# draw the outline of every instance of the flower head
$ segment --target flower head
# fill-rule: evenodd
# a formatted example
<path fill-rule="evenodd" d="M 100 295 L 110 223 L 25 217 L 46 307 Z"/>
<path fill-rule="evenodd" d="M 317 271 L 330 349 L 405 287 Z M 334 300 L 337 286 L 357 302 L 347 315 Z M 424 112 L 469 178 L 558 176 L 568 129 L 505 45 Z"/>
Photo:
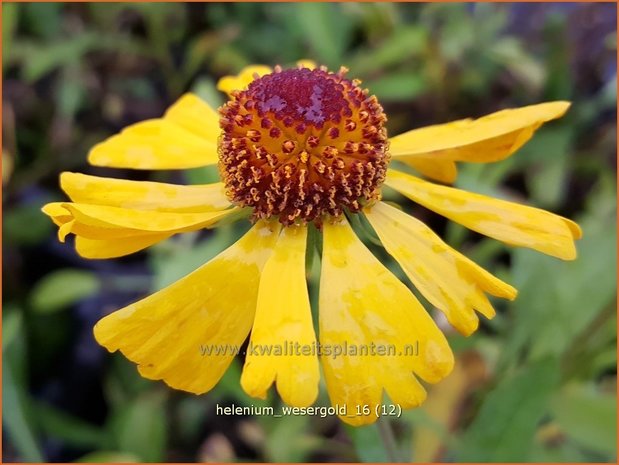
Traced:
<path fill-rule="evenodd" d="M 379 188 L 384 180 L 389 159 L 384 111 L 375 97 L 368 97 L 368 91 L 359 87 L 359 82 L 346 79 L 344 68 L 336 74 L 323 69 L 300 68 L 284 70 L 277 68 L 275 72 L 254 80 L 246 90 L 232 92 L 231 100 L 220 109 L 222 134 L 219 146 L 219 163 L 222 178 L 232 203 L 252 207 L 255 219 L 275 217 L 284 225 L 314 221 L 320 222 L 327 215 L 338 217 L 346 211 L 358 212 L 362 205 L 380 198 Z"/>
<path fill-rule="evenodd" d="M 248 352 L 240 384 L 249 395 L 264 398 L 274 382 L 284 402 L 294 406 L 309 406 L 317 398 L 321 363 L 331 402 L 348 408 L 342 420 L 355 425 L 376 421 L 376 415 L 358 415 L 357 406 L 367 406 L 373 412 L 385 393 L 404 408 L 419 406 L 426 394 L 420 380 L 433 384 L 448 375 L 455 361 L 445 337 L 411 291 L 366 248 L 346 219 L 353 215 L 364 215 L 389 254 L 397 261 L 414 286 L 465 336 L 479 327 L 477 312 L 490 319 L 496 314 L 487 295 L 514 300 L 517 291 L 447 245 L 421 221 L 380 200 L 383 183 L 417 203 L 475 231 L 513 246 L 528 247 L 568 261 L 576 257 L 574 241 L 582 236 L 579 227 L 570 220 L 545 211 L 429 182 L 404 171 L 387 168 L 392 159 L 426 177 L 449 185 L 457 175 L 456 162 L 492 162 L 508 157 L 524 144 L 543 123 L 564 115 L 569 103 L 554 102 L 501 111 L 476 120 L 469 119 L 413 130 L 388 139 L 382 106 L 355 80 L 348 80 L 344 68 L 335 74 L 306 62 L 295 69 L 252 67 L 222 79 L 219 86 L 231 99 L 216 112 L 194 95 L 186 94 L 160 118 L 138 123 L 94 147 L 88 157 L 92 165 L 141 169 L 178 169 L 218 164 L 222 183 L 186 186 L 105 178 L 63 172 L 60 184 L 72 201 L 47 204 L 43 209 L 59 227 L 59 240 L 74 233 L 77 253 L 88 258 L 111 258 L 135 252 L 179 233 L 214 227 L 240 218 L 250 209 L 254 225 L 239 241 L 200 268 L 165 289 L 103 318 L 95 327 L 96 340 L 110 351 L 119 350 L 137 365 L 144 378 L 164 380 L 171 387 L 195 393 L 207 392 L 217 383 L 250 333 L 250 346 L 262 349 Z M 318 338 L 313 324 L 304 271 L 309 224 L 315 224 L 323 234 L 321 265 Z"/>

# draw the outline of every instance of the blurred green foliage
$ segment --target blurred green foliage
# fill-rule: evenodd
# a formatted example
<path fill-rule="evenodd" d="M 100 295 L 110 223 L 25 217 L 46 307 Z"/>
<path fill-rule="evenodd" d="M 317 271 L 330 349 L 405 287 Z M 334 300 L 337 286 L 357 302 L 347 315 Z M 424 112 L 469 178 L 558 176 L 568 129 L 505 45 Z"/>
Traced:
<path fill-rule="evenodd" d="M 616 461 L 616 61 L 615 4 L 393 4 L 387 3 L 217 4 L 149 3 L 122 4 L 3 3 L 3 365 L 4 461 L 261 461 L 265 462 L 330 461 Z M 216 107 L 225 97 L 214 88 L 218 78 L 253 63 L 289 65 L 305 57 L 334 68 L 345 65 L 385 104 L 392 134 L 416 127 L 551 99 L 569 99 L 575 103 L 566 118 L 547 127 L 513 157 L 495 164 L 461 166 L 458 187 L 543 207 L 577 220 L 585 230 L 577 261 L 566 263 L 525 250 L 513 250 L 404 204 L 430 224 L 454 246 L 520 289 L 515 302 L 495 302 L 499 315 L 468 339 L 455 334 L 433 313 L 449 336 L 460 363 L 473 353 L 482 376 L 477 382 L 456 373 L 442 383 L 459 389 L 430 388 L 428 405 L 392 422 L 394 436 L 385 423 L 356 429 L 345 427 L 335 418 L 293 417 L 216 417 L 214 404 L 281 405 L 273 392 L 265 402 L 248 398 L 239 386 L 241 362 L 237 359 L 218 386 L 206 396 L 190 396 L 140 378 L 132 364 L 95 346 L 90 329 L 99 316 L 176 280 L 218 253 L 242 234 L 243 226 L 229 226 L 205 235 L 188 234 L 153 247 L 150 251 L 110 264 L 80 260 L 68 245 L 58 245 L 52 225 L 39 212 L 40 205 L 61 197 L 57 177 L 62 169 L 146 180 L 145 174 L 87 168 L 84 157 L 91 146 L 129 123 L 158 115 L 184 91 L 193 90 Z M 215 170 L 195 169 L 184 174 L 152 173 L 149 179 L 178 182 L 214 182 Z M 315 302 L 319 257 L 310 253 L 310 294 Z M 371 247 L 400 277 L 405 278 L 378 246 Z M 317 404 L 329 405 L 324 386 Z M 450 406 L 445 415 L 431 406 Z M 386 199 L 403 202 L 392 193 Z"/>

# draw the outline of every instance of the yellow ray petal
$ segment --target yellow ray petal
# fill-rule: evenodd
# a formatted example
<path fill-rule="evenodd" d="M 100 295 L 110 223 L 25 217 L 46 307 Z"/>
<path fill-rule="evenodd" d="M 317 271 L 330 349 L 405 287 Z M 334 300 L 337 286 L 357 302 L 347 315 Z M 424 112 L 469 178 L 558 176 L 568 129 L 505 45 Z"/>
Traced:
<path fill-rule="evenodd" d="M 213 109 L 203 100 L 195 94 L 188 93 L 183 96 L 167 110 L 164 116 L 165 120 L 176 123 L 200 138 L 203 138 L 216 145 L 220 134 L 219 119 L 218 113 Z"/>
<path fill-rule="evenodd" d="M 345 219 L 339 223 L 324 225 L 323 257 L 320 287 L 320 341 L 323 351 L 321 357 L 328 391 L 332 404 L 347 405 L 347 416 L 342 417 L 343 421 L 355 425 L 370 423 L 376 421 L 375 408 L 381 403 L 383 388 L 394 402 L 405 408 L 417 406 L 425 399 L 425 392 L 415 375 L 433 384 L 448 375 L 453 366 L 453 355 L 443 334 L 407 287 L 380 263 L 355 235 Z M 352 355 L 352 346 L 367 348 L 373 346 L 383 348 L 383 355 Z M 366 405 L 370 408 L 370 415 L 357 415 L 357 407 Z M 336 356 L 334 351 L 347 352 Z M 327 347 L 334 349 L 328 354 Z"/>
<path fill-rule="evenodd" d="M 57 226 L 61 226 L 68 222 L 72 220 L 72 216 L 68 210 L 63 206 L 65 202 L 52 202 L 45 205 L 41 208 L 41 211 L 52 219 L 52 220 Z"/>
<path fill-rule="evenodd" d="M 90 222 L 86 222 L 78 221 L 66 202 L 56 202 L 45 205 L 42 209 L 44 213 L 51 217 L 52 221 L 59 227 L 58 236 L 60 242 L 65 242 L 66 236 L 72 233 L 76 235 L 95 240 L 113 240 L 145 235 L 149 236 L 162 233 L 145 231 L 129 228 L 116 228 Z M 172 233 L 166 233 L 165 236 L 169 237 Z"/>
<path fill-rule="evenodd" d="M 484 292 L 511 299 L 515 298 L 516 290 L 492 275 L 447 245 L 425 224 L 411 216 L 381 201 L 370 208 L 363 211 L 386 249 L 396 260 L 420 292 L 435 306 L 444 312 L 449 322 L 463 334 L 468 335 L 478 328 L 478 318 L 474 310 L 478 310 L 490 319 L 494 316 L 494 311 Z"/>
<path fill-rule="evenodd" d="M 447 184 L 452 184 L 457 179 L 457 170 L 456 163 L 450 160 L 430 159 L 414 157 L 401 157 L 397 160 L 410 166 L 426 177 Z"/>
<path fill-rule="evenodd" d="M 129 126 L 119 133 L 98 144 L 90 150 L 88 159 L 91 164 L 98 166 L 139 169 L 185 169 L 214 164 L 218 162 L 217 139 L 220 133 L 216 113 L 195 95 L 187 94 L 173 105 L 162 118 L 148 120 Z"/>
<path fill-rule="evenodd" d="M 103 238 L 113 239 L 124 236 L 118 234 L 118 230 L 103 229 L 82 224 L 76 221 L 72 213 L 66 206 L 67 202 L 54 202 L 49 203 L 42 207 L 42 212 L 50 217 L 54 223 L 59 227 L 58 234 L 59 241 L 64 243 L 67 235 L 71 233 L 78 235 L 84 234 L 88 237 L 95 239 L 105 239 Z M 141 234 L 135 231 L 134 234 Z"/>
<path fill-rule="evenodd" d="M 511 245 L 527 247 L 566 260 L 573 260 L 576 256 L 576 249 L 573 240 L 581 237 L 580 228 L 570 220 L 543 210 L 431 183 L 395 170 L 388 170 L 386 184 L 412 200 L 468 228 Z"/>
<path fill-rule="evenodd" d="M 116 229 L 95 227 L 90 225 L 86 225 L 77 221 L 71 212 L 67 207 L 65 202 L 53 202 L 42 207 L 42 212 L 49 216 L 55 224 L 59 227 L 58 232 L 58 237 L 59 241 L 64 243 L 67 235 L 71 233 L 99 240 L 102 239 L 109 239 L 114 240 L 126 236 L 143 234 L 143 232 L 130 230 L 131 231 L 124 231 Z"/>
<path fill-rule="evenodd" d="M 79 254 L 87 258 L 109 258 L 124 255 L 140 250 L 175 234 L 211 227 L 239 209 L 235 208 L 223 211 L 210 211 L 199 213 L 180 213 L 137 210 L 116 207 L 63 202 L 54 202 L 43 207 L 43 212 L 49 216 L 59 228 L 58 235 L 60 241 L 64 242 L 67 235 L 73 233 L 80 240 L 76 240 L 76 249 Z"/>
<path fill-rule="evenodd" d="M 265 265 L 260 282 L 256 314 L 247 355 L 241 379 L 241 384 L 246 393 L 254 397 L 265 398 L 272 383 L 276 381 L 278 391 L 284 402 L 291 406 L 304 407 L 311 405 L 318 395 L 319 367 L 316 351 L 316 338 L 313 325 L 305 275 L 305 254 L 307 234 L 307 226 L 292 226 L 283 229 L 273 253 Z"/>
<path fill-rule="evenodd" d="M 455 121 L 450 123 L 430 126 L 406 132 L 390 139 L 390 153 L 395 160 L 401 157 L 418 157 L 443 160 L 477 162 L 492 162 L 504 159 L 513 153 L 531 138 L 534 133 L 543 123 L 563 116 L 571 104 L 564 101 L 556 101 L 496 112 L 475 120 L 467 119 Z"/>
<path fill-rule="evenodd" d="M 97 342 L 112 352 L 119 350 L 129 359 L 137 364 L 141 375 L 150 379 L 163 380 L 173 388 L 199 394 L 210 390 L 220 379 L 234 357 L 236 351 L 248 335 L 254 316 L 261 269 L 271 253 L 280 228 L 276 223 L 259 222 L 238 242 L 192 273 L 168 287 L 144 299 L 111 314 L 99 321 L 93 330 Z"/>
<path fill-rule="evenodd" d="M 168 238 L 172 235 L 168 233 L 151 233 L 153 234 L 123 237 L 122 240 L 114 239 L 89 239 L 85 237 L 77 235 L 75 241 L 75 248 L 78 254 L 84 258 L 93 259 L 108 259 L 123 256 L 137 252 Z"/>
<path fill-rule="evenodd" d="M 178 185 L 155 182 L 141 181 L 133 181 L 93 176 L 69 172 L 65 172 L 60 175 L 61 187 L 73 202 L 143 210 L 194 213 L 199 212 L 223 210 L 232 206 L 225 194 L 223 183 L 217 183 L 205 185 Z"/>
<path fill-rule="evenodd" d="M 302 68 L 306 68 L 312 70 L 318 67 L 315 61 L 307 59 L 301 59 L 303 60 L 298 60 L 296 63 L 298 67 Z"/>
<path fill-rule="evenodd" d="M 211 226 L 226 216 L 239 209 L 234 208 L 229 210 L 195 213 L 162 212 L 143 210 L 136 210 L 110 206 L 75 203 L 63 203 L 64 207 L 69 211 L 77 222 L 86 226 L 100 228 L 107 228 L 115 230 L 125 230 L 129 232 L 136 231 L 142 234 L 146 232 L 182 232 L 195 230 Z"/>
<path fill-rule="evenodd" d="M 233 91 L 238 90 L 244 90 L 255 79 L 255 75 L 260 76 L 272 73 L 272 69 L 270 67 L 263 65 L 252 65 L 244 68 L 240 71 L 238 75 L 231 75 L 222 77 L 217 84 L 217 89 L 228 94 L 230 96 Z"/>

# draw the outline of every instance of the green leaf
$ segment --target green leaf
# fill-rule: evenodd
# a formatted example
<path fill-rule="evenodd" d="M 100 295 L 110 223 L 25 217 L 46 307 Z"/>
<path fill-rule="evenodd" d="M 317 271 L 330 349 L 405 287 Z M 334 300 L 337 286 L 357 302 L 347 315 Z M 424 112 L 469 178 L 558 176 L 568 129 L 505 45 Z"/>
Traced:
<path fill-rule="evenodd" d="M 108 430 L 112 434 L 115 447 L 118 451 L 134 455 L 144 462 L 162 462 L 165 457 L 167 438 L 167 420 L 164 406 L 165 396 L 160 392 L 147 392 L 115 412 L 108 426 Z"/>
<path fill-rule="evenodd" d="M 98 292 L 100 285 L 98 278 L 94 273 L 85 270 L 75 269 L 62 269 L 51 273 L 40 280 L 35 286 L 31 295 L 31 305 L 36 312 L 43 313 L 49 313 L 64 309 L 81 300 Z"/>
<path fill-rule="evenodd" d="M 198 79 L 192 87 L 191 91 L 203 99 L 213 108 L 217 108 L 225 103 L 224 96 L 216 87 L 216 82 L 212 79 L 204 77 Z M 219 172 L 214 172 L 214 179 L 209 180 L 208 182 L 215 182 L 219 175 Z"/>
<path fill-rule="evenodd" d="M 533 199 L 533 203 L 539 207 L 555 207 L 562 199 L 567 186 L 567 177 L 569 173 L 570 148 L 573 135 L 573 127 L 565 126 L 545 128 L 538 133 L 518 154 L 520 166 L 527 166 L 526 180 Z"/>
<path fill-rule="evenodd" d="M 545 84 L 545 90 L 544 95 L 547 100 L 572 99 L 575 91 L 575 81 L 571 75 L 571 54 L 568 47 L 565 47 L 564 38 L 568 32 L 566 22 L 559 20 L 558 16 L 552 17 L 551 15 L 544 28 L 545 30 L 543 40 L 545 44 L 547 57 L 545 63 L 548 78 Z"/>
<path fill-rule="evenodd" d="M 207 167 L 202 167 L 187 169 L 184 173 L 189 184 L 205 184 L 217 182 L 221 181 L 221 179 L 217 167 L 211 166 L 205 166 Z M 204 96 L 203 92 L 199 95 Z"/>
<path fill-rule="evenodd" d="M 545 414 L 549 398 L 558 380 L 558 360 L 549 358 L 531 364 L 512 377 L 506 377 L 486 397 L 477 415 L 461 439 L 462 447 L 457 457 L 461 462 L 502 462 L 527 461 L 529 448 L 533 440 L 538 424 Z"/>
<path fill-rule="evenodd" d="M 68 119 L 72 119 L 81 107 L 87 96 L 87 92 L 84 86 L 83 79 L 78 68 L 74 66 L 70 66 L 63 70 L 62 78 L 58 84 L 56 93 L 57 107 L 62 115 Z"/>
<path fill-rule="evenodd" d="M 8 437 L 17 450 L 22 460 L 26 462 L 44 462 L 43 456 L 32 429 L 32 417 L 29 410 L 28 399 L 25 393 L 25 386 L 18 384 L 12 365 L 3 357 L 2 402 L 3 407 L 2 412 L 3 421 Z"/>
<path fill-rule="evenodd" d="M 381 100 L 389 101 L 390 100 L 409 100 L 414 98 L 425 92 L 428 88 L 426 80 L 422 74 L 411 71 L 403 71 L 405 72 L 391 73 L 383 77 L 368 81 L 365 83 L 372 94 L 374 94 Z"/>
<path fill-rule="evenodd" d="M 323 64 L 335 69 L 342 64 L 342 56 L 347 43 L 348 21 L 346 16 L 342 15 L 338 5 L 330 3 L 323 3 L 304 2 L 295 5 L 296 23 L 299 29 L 303 32 L 316 56 Z"/>
<path fill-rule="evenodd" d="M 182 71 L 185 79 L 191 79 L 206 63 L 210 57 L 223 41 L 229 41 L 233 36 L 233 34 L 225 30 L 221 32 L 216 32 L 210 31 L 202 33 L 197 36 L 188 44 Z M 199 79 L 207 79 L 203 77 Z"/>
<path fill-rule="evenodd" d="M 111 357 L 111 363 L 104 380 L 104 392 L 110 411 L 117 412 L 123 411 L 137 397 L 146 392 L 153 387 L 153 382 L 140 376 L 135 364 L 126 359 L 122 354 L 116 354 Z M 105 443 L 106 448 L 115 447 L 115 443 L 109 441 Z"/>
<path fill-rule="evenodd" d="M 588 449 L 607 454 L 616 455 L 617 451 L 617 401 L 616 396 L 599 393 L 594 386 L 574 385 L 568 385 L 553 400 L 551 404 L 552 412 L 561 429 L 575 442 Z"/>
<path fill-rule="evenodd" d="M 40 210 L 40 205 L 24 204 L 26 205 L 20 205 L 6 211 L 3 217 L 3 239 L 8 243 L 22 245 L 33 245 L 41 242 L 49 237 L 53 227 L 53 223 Z"/>
<path fill-rule="evenodd" d="M 11 46 L 18 20 L 20 6 L 18 4 L 6 2 L 2 6 L 2 40 L 3 62 L 3 68 L 9 60 L 12 50 Z"/>
<path fill-rule="evenodd" d="M 530 92 L 538 92 L 544 83 L 546 78 L 546 70 L 543 65 L 527 52 L 524 43 L 513 37 L 505 37 L 497 40 L 490 46 L 489 55 L 508 70 L 517 78 L 526 84 Z"/>
<path fill-rule="evenodd" d="M 530 459 L 530 463 L 570 463 L 595 462 L 600 461 L 598 457 L 593 458 L 588 456 L 579 448 L 573 443 L 565 440 L 564 442 L 557 444 L 552 443 L 547 445 L 541 444 L 533 444 L 531 448 Z"/>
<path fill-rule="evenodd" d="M 164 244 L 159 245 L 153 257 L 153 264 L 155 269 L 154 290 L 158 290 L 177 281 L 206 263 L 236 241 L 240 237 L 236 229 L 221 226 L 211 234 L 196 244 L 191 240 L 196 238 L 186 235 L 174 241 L 168 241 Z"/>
<path fill-rule="evenodd" d="M 321 440 L 318 437 L 311 435 L 308 416 L 283 416 L 272 423 L 273 427 L 267 436 L 265 447 L 265 453 L 269 461 L 274 463 L 283 462 L 296 463 L 306 461 L 310 452 L 315 449 Z"/>
<path fill-rule="evenodd" d="M 427 24 L 427 27 L 435 31 L 434 36 L 438 35 L 436 44 L 443 58 L 448 61 L 460 61 L 464 59 L 468 50 L 474 48 L 476 36 L 479 31 L 479 26 L 474 23 L 469 12 L 466 5 L 462 3 L 446 5 L 437 3 L 424 9 L 421 15 L 426 17 L 426 21 L 431 21 L 435 24 Z"/>
<path fill-rule="evenodd" d="M 63 6 L 61 2 L 40 3 L 31 2 L 23 4 L 23 21 L 28 29 L 30 31 L 44 39 L 48 39 L 58 36 L 62 27 L 63 17 Z"/>
<path fill-rule="evenodd" d="M 10 304 L 4 304 L 2 314 L 2 348 L 4 352 L 19 336 L 23 326 L 23 317 L 20 309 Z"/>
<path fill-rule="evenodd" d="M 68 66 L 80 67 L 83 56 L 88 53 L 100 50 L 109 50 L 116 51 L 121 48 L 128 57 L 138 54 L 149 56 L 153 51 L 137 42 L 128 40 L 122 37 L 108 36 L 101 36 L 94 32 L 84 32 L 67 39 L 56 38 L 44 43 L 28 40 L 22 40 L 13 44 L 11 60 L 19 62 L 23 65 L 23 78 L 28 84 L 36 81 L 56 69 Z"/>
<path fill-rule="evenodd" d="M 137 463 L 141 461 L 136 455 L 124 452 L 112 451 L 96 451 L 83 456 L 76 460 L 75 463 Z"/>
<path fill-rule="evenodd" d="M 575 261 L 565 262 L 527 250 L 520 249 L 514 252 L 513 283 L 521 291 L 513 306 L 515 324 L 510 330 L 515 339 L 510 342 L 510 351 L 513 356 L 519 350 L 527 348 L 531 358 L 542 357 L 549 354 L 558 355 L 569 349 L 575 338 L 579 336 L 605 307 L 613 302 L 616 294 L 616 226 L 612 217 L 604 219 L 587 220 L 581 223 L 585 235 L 577 244 L 579 256 Z"/>
<path fill-rule="evenodd" d="M 27 82 L 31 83 L 39 79 L 59 67 L 73 64 L 77 64 L 84 54 L 97 49 L 101 48 L 101 42 L 97 35 L 92 33 L 84 33 L 69 40 L 64 40 L 42 45 L 37 43 L 25 43 L 23 49 L 20 49 L 20 57 L 24 65 L 24 78 Z"/>
<path fill-rule="evenodd" d="M 383 463 L 391 461 L 389 456 L 385 450 L 377 424 L 375 423 L 371 425 L 359 427 L 346 427 L 348 434 L 351 438 L 356 452 L 360 461 L 366 463 Z"/>
<path fill-rule="evenodd" d="M 397 29 L 394 33 L 389 36 L 379 45 L 370 49 L 364 50 L 358 56 L 348 63 L 353 75 L 366 75 L 374 71 L 383 70 L 389 67 L 406 61 L 411 57 L 418 55 L 424 50 L 427 44 L 428 31 L 420 27 L 410 26 L 405 28 Z"/>
<path fill-rule="evenodd" d="M 204 438 L 202 429 L 207 421 L 207 417 L 206 413 L 212 408 L 215 410 L 210 402 L 215 400 L 210 396 L 182 396 L 175 405 L 175 420 L 176 418 L 175 433 L 176 437 L 180 437 L 187 441 L 191 441 L 191 443 L 196 443 Z"/>
<path fill-rule="evenodd" d="M 240 382 L 242 371 L 242 361 L 238 358 L 234 358 L 219 382 L 212 391 L 212 398 L 224 400 L 231 398 L 235 399 L 235 402 L 244 405 L 253 405 L 259 407 L 272 405 L 273 394 L 267 393 L 267 398 L 263 400 L 250 397 L 242 388 Z"/>
<path fill-rule="evenodd" d="M 38 426 L 47 436 L 59 439 L 72 446 L 79 448 L 96 448 L 101 445 L 104 437 L 101 429 L 72 416 L 45 403 L 38 401 L 33 403 L 33 411 L 36 417 Z"/>

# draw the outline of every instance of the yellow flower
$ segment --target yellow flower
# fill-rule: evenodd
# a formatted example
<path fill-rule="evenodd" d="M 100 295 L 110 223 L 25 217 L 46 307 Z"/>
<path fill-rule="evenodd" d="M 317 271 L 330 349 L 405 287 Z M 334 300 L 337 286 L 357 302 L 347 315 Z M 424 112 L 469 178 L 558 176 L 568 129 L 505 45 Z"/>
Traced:
<path fill-rule="evenodd" d="M 417 129 L 388 139 L 383 110 L 378 101 L 345 75 L 345 68 L 335 74 L 304 61 L 294 69 L 251 67 L 220 81 L 219 88 L 231 98 L 217 113 L 195 95 L 186 94 L 160 118 L 137 123 L 92 148 L 89 163 L 98 166 L 141 169 L 179 169 L 218 164 L 222 183 L 187 186 L 104 178 L 63 172 L 60 185 L 72 201 L 47 204 L 43 209 L 59 227 L 59 240 L 74 233 L 77 253 L 86 258 L 113 258 L 135 252 L 179 233 L 214 227 L 252 213 L 253 227 L 235 244 L 192 273 L 163 290 L 103 318 L 93 329 L 98 342 L 112 352 L 118 350 L 138 365 L 141 375 L 193 393 L 204 393 L 216 385 L 249 334 L 251 347 L 262 347 L 263 352 L 248 351 L 240 384 L 249 395 L 263 399 L 274 382 L 285 404 L 302 407 L 311 405 L 317 398 L 321 363 L 331 403 L 347 410 L 342 419 L 353 426 L 373 422 L 384 392 L 404 409 L 420 405 L 427 394 L 419 380 L 434 384 L 450 373 L 455 361 L 445 337 L 406 285 L 397 278 L 358 239 L 346 218 L 363 214 L 390 255 L 397 261 L 415 287 L 465 336 L 478 328 L 478 312 L 490 319 L 495 313 L 487 295 L 514 300 L 517 291 L 450 247 L 419 220 L 380 200 L 383 183 L 419 204 L 473 230 L 510 245 L 528 247 L 568 261 L 577 257 L 573 240 L 582 237 L 578 225 L 567 219 L 539 209 L 435 184 L 389 167 L 391 160 L 407 165 L 426 177 L 448 184 L 456 178 L 456 162 L 492 162 L 504 159 L 521 147 L 543 123 L 563 116 L 570 103 L 554 102 L 501 111 L 475 120 L 469 119 Z M 322 231 L 322 250 L 318 338 L 314 329 L 306 284 L 305 263 L 308 226 L 311 222 Z"/>

